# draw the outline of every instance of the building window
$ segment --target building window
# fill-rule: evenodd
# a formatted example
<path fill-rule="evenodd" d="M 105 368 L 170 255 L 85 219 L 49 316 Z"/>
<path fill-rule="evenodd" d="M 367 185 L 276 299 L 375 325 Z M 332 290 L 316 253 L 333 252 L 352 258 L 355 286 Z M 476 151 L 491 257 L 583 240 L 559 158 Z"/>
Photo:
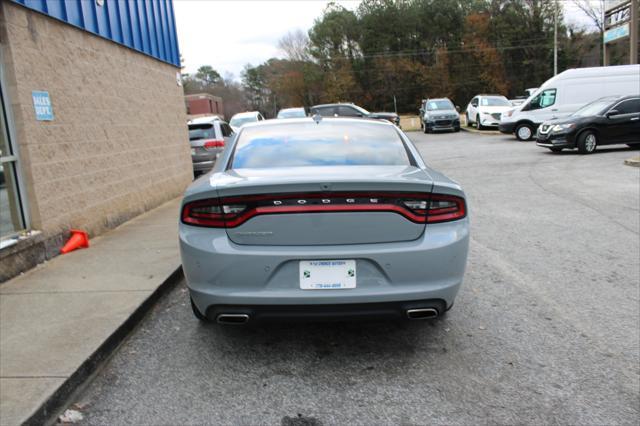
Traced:
<path fill-rule="evenodd" d="M 28 221 L 21 194 L 21 183 L 19 179 L 19 161 L 15 144 L 11 137 L 12 133 L 9 126 L 11 116 L 7 112 L 4 85 L 0 83 L 0 199 L 0 249 L 12 245 L 21 231 L 26 230 Z"/>

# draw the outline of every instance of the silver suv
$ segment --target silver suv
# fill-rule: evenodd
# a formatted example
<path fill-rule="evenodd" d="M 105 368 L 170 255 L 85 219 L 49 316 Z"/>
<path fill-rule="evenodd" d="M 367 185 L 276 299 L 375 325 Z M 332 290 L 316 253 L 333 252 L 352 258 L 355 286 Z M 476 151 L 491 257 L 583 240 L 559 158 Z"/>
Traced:
<path fill-rule="evenodd" d="M 194 175 L 208 172 L 212 169 L 218 156 L 222 153 L 226 144 L 230 142 L 234 134 L 233 130 L 226 122 L 221 120 L 217 117 L 202 117 L 190 121 L 188 125 Z"/>

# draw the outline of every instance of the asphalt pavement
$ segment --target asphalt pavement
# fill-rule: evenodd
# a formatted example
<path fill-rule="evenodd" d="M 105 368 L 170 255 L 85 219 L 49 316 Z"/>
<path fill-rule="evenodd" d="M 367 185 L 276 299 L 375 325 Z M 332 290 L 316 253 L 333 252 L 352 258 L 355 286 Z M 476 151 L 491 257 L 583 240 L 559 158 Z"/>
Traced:
<path fill-rule="evenodd" d="M 638 423 L 640 399 L 639 295 L 640 275 L 640 169 L 622 165 L 625 159 L 638 153 L 626 147 L 607 148 L 585 157 L 568 151 L 559 155 L 506 136 L 489 136 L 466 133 L 428 134 L 410 133 L 428 163 L 461 183 L 468 195 L 472 225 L 472 239 L 465 283 L 452 310 L 439 320 L 409 323 L 348 323 L 304 324 L 252 327 L 221 327 L 214 324 L 202 325 L 192 316 L 185 286 L 181 284 L 158 304 L 75 401 L 85 416 L 82 424 L 243 424 L 292 425 L 376 424 L 634 424 Z"/>

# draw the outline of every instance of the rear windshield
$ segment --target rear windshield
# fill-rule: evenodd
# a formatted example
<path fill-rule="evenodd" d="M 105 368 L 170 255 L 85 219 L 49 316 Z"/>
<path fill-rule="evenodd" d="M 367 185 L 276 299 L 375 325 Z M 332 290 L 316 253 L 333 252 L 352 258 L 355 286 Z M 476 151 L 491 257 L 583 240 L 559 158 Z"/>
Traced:
<path fill-rule="evenodd" d="M 236 145 L 231 164 L 233 169 L 320 166 L 371 165 L 410 165 L 411 161 L 405 145 L 394 128 L 373 123 L 331 122 L 324 121 L 318 124 L 310 120 L 308 123 L 295 123 L 249 128 L 243 130 Z"/>
<path fill-rule="evenodd" d="M 189 127 L 189 137 L 190 141 L 204 139 L 215 139 L 215 132 L 213 124 L 190 124 Z"/>
<path fill-rule="evenodd" d="M 289 110 L 283 110 L 279 111 L 277 117 L 280 118 L 301 118 L 306 117 L 306 114 L 304 109 L 291 109 Z"/>

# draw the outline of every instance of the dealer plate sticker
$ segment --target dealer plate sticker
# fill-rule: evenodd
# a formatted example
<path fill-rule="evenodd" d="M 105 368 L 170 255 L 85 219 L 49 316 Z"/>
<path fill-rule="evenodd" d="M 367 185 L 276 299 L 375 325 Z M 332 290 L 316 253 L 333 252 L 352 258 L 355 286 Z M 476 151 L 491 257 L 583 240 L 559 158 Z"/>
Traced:
<path fill-rule="evenodd" d="M 299 261 L 300 288 L 304 290 L 314 290 L 349 289 L 356 288 L 356 260 L 315 260 L 311 261 Z"/>

